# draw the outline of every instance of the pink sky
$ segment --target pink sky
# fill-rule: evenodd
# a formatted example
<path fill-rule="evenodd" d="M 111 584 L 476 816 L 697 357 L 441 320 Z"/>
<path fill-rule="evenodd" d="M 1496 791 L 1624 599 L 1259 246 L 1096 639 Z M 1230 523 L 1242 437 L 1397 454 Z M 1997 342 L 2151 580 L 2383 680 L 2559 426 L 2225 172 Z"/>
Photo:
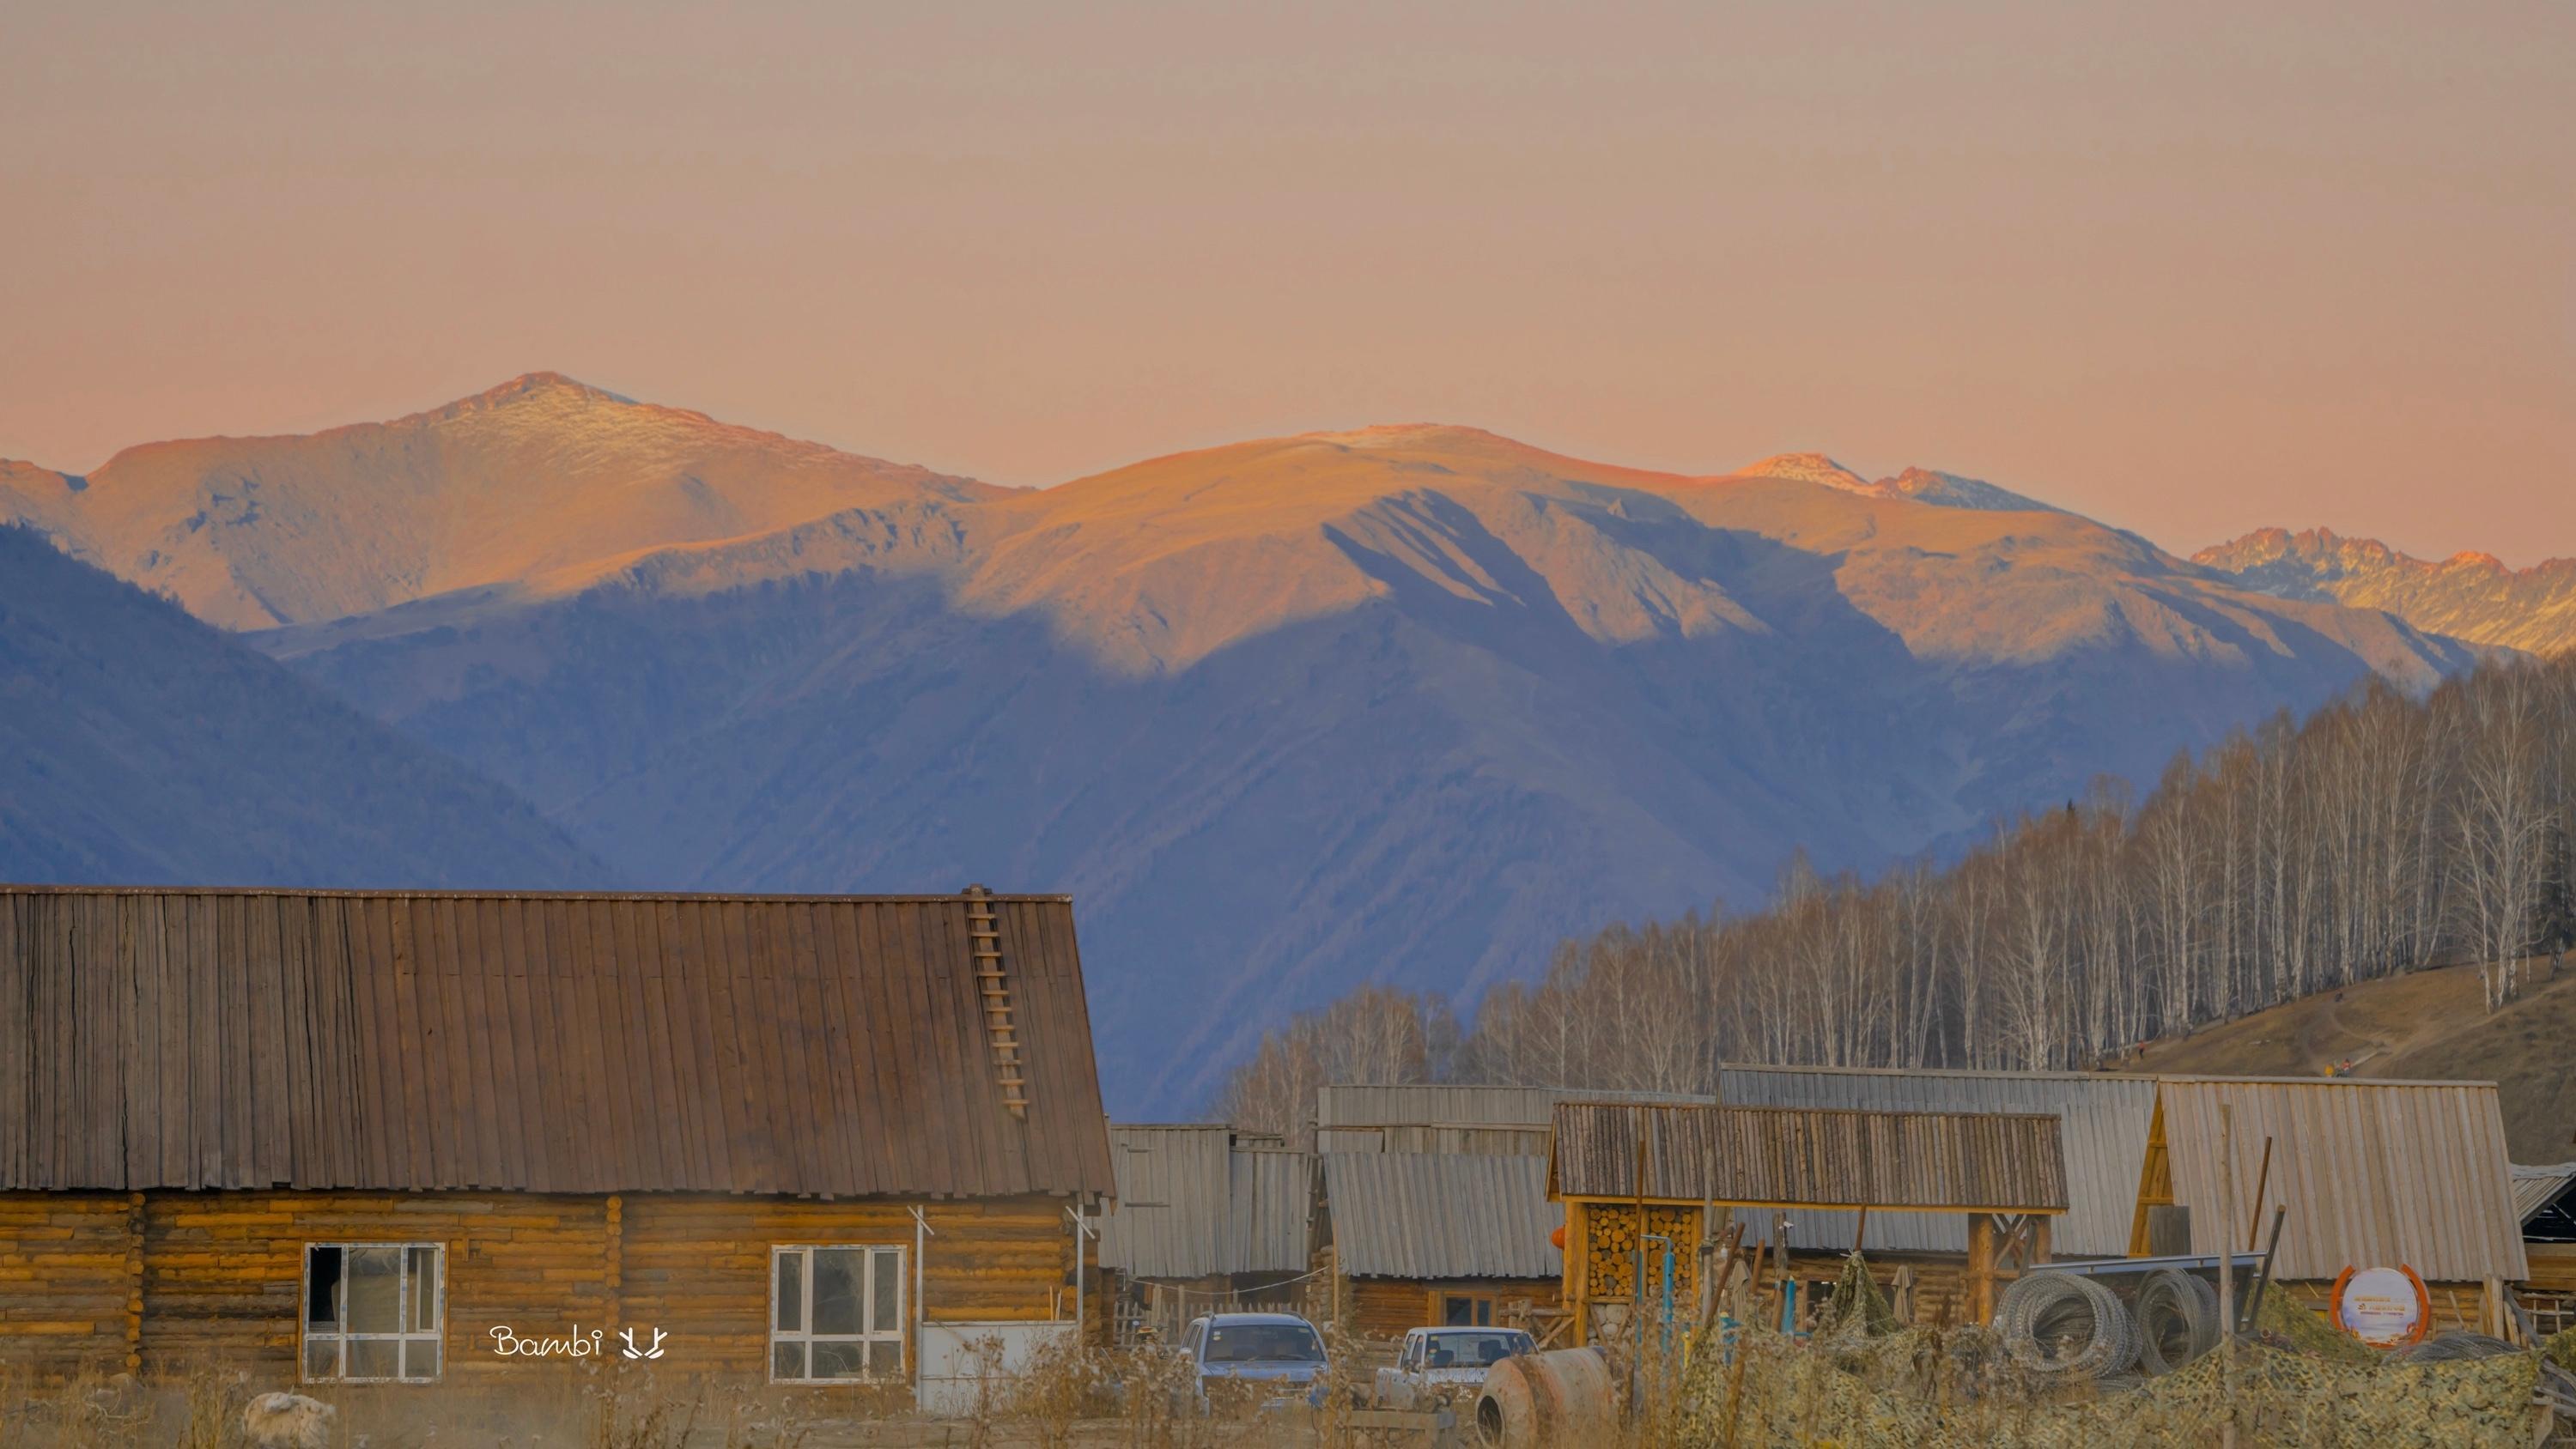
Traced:
<path fill-rule="evenodd" d="M 1412 419 L 1469 422 L 1584 457 L 1705 473 L 1781 450 L 1820 449 L 1873 476 L 1913 462 L 1986 477 L 2189 548 L 2262 524 L 2328 525 L 2434 555 L 2476 547 L 2524 564 L 2576 544 L 2576 5 L 1827 5 L 972 4 L 905 6 L 175 5 L 19 0 L 0 15 L 9 94 L 0 134 L 0 454 L 80 470 L 128 443 L 209 432 L 290 431 L 414 410 L 537 368 L 850 448 L 1012 483 L 1049 483 L 1161 452 L 1264 434 Z"/>

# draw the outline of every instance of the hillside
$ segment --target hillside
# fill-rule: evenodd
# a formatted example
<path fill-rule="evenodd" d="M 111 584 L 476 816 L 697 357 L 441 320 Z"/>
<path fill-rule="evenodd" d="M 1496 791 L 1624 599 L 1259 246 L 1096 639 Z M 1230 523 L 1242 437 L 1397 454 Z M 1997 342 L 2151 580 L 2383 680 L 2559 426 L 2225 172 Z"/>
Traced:
<path fill-rule="evenodd" d="M 1279 1014 L 1373 979 L 1467 994 L 1541 970 L 1554 943 L 1605 924 L 1763 898 L 1795 846 L 1827 869 L 1865 869 L 1972 837 L 1991 816 L 2080 795 L 2097 773 L 2151 780 L 2173 754 L 2284 709 L 2307 710 L 2373 673 L 2421 689 L 2467 656 L 2379 614 L 2243 591 L 2088 519 L 1928 481 L 1851 486 L 1770 464 L 1695 478 L 1570 459 L 1471 428 L 1411 424 L 1250 442 L 1152 460 L 1037 492 L 923 488 L 762 534 L 635 551 L 256 637 L 308 678 L 508 783 L 635 879 L 670 885 L 828 890 L 946 888 L 977 879 L 1078 894 L 1108 1088 L 1121 1111 L 1193 1107 Z"/>
<path fill-rule="evenodd" d="M 2121 1070 L 2190 1074 L 2317 1076 L 2338 1062 L 2352 1060 L 2359 1078 L 2489 1080 L 2499 1083 L 2509 1147 L 2519 1163 L 2560 1162 L 2576 1155 L 2576 973 L 2545 957 L 2526 964 L 2527 991 L 2490 1016 L 2484 1009 L 2478 972 L 2470 966 L 2428 970 L 2372 980 L 2303 998 L 2149 1046 L 2143 1057 L 2121 1062 Z"/>
<path fill-rule="evenodd" d="M 610 873 L 510 792 L 331 699 L 257 653 L 168 604 L 58 553 L 25 529 L 0 527 L 0 760 L 0 879 L 22 882 L 289 884 L 316 886 L 567 886 L 605 883 Z"/>
<path fill-rule="evenodd" d="M 179 602 L 205 620 L 235 630 L 344 617 L 456 590 L 553 578 L 565 585 L 640 549 L 756 535 L 846 509 L 911 499 L 981 497 L 1002 489 L 720 423 L 694 412 L 635 402 L 551 373 L 534 373 L 426 413 L 295 437 L 195 439 L 128 448 L 86 478 L 0 462 L 0 520 L 32 523 L 76 555 Z"/>
<path fill-rule="evenodd" d="M 2512 570 L 2491 555 L 2467 552 L 2438 562 L 2412 558 L 2375 540 L 2343 538 L 2329 531 L 2265 529 L 2198 552 L 2193 561 L 2227 575 L 2244 586 L 2286 598 L 2329 599 L 2354 607 L 2386 610 L 2427 632 L 2547 655 L 2576 648 L 2576 559 L 2554 559 L 2523 570 Z"/>

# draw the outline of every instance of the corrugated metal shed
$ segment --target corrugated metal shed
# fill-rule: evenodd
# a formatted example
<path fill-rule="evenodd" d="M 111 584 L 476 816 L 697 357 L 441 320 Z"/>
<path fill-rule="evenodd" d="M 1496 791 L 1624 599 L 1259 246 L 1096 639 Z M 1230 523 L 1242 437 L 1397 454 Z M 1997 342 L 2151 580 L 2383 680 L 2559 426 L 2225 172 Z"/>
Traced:
<path fill-rule="evenodd" d="M 2516 1211 L 2520 1221 L 2526 1222 L 2547 1207 L 2576 1182 L 2576 1162 L 2545 1166 L 2514 1165 L 2511 1169 L 2512 1187 Z"/>
<path fill-rule="evenodd" d="M 1231 1157 L 1227 1244 L 1231 1262 L 1241 1265 L 1228 1271 L 1252 1273 L 1303 1272 L 1309 1267 L 1311 1247 L 1310 1219 L 1315 1193 L 1316 1157 L 1311 1153 L 1268 1147 L 1238 1147 Z"/>
<path fill-rule="evenodd" d="M 1231 1128 L 1222 1124 L 1120 1125 L 1109 1129 L 1118 1184 L 1117 1204 L 1101 1223 L 1101 1266 L 1142 1278 L 1185 1279 L 1241 1273 L 1300 1272 L 1307 1268 L 1314 1155 L 1264 1146 L 1240 1147 Z"/>
<path fill-rule="evenodd" d="M 2115 1257 L 2126 1255 L 2156 1095 L 2153 1079 L 2100 1074 L 1729 1066 L 1721 1074 L 1721 1095 L 1730 1105 L 1816 1107 L 1890 1111 L 1975 1112 L 2054 1115 L 2061 1119 L 2069 1211 L 2052 1226 L 2052 1248 L 2059 1255 Z M 1863 1246 L 1878 1251 L 1965 1253 L 1967 1221 L 1959 1214 L 1895 1213 L 1870 1216 Z M 1855 1213 L 1814 1209 L 1794 1215 L 1788 1240 L 1796 1248 L 1848 1251 L 1859 1223 Z M 1768 1234 L 1768 1218 L 1750 1223 L 1756 1241 Z"/>
<path fill-rule="evenodd" d="M 1323 1160 L 1339 1263 L 1347 1274 L 1411 1279 L 1554 1278 L 1561 1274 L 1561 1255 L 1548 1239 L 1563 1217 L 1547 1196 L 1545 1157 L 1367 1151 L 1326 1153 Z"/>
<path fill-rule="evenodd" d="M 1059 896 L 829 897 L 48 888 L 0 886 L 0 1189 L 477 1189 L 588 1193 L 637 1190 L 971 1196 L 1109 1192 L 1113 1184 L 1069 899 Z M 1028 1093 L 1025 1118 L 1011 1111 L 977 973 L 970 919 L 988 905 Z"/>
<path fill-rule="evenodd" d="M 1551 1184 L 1563 1196 L 1618 1198 L 1638 1193 L 1656 1200 L 1754 1205 L 1802 1204 L 1921 1210 L 2063 1211 L 2068 1201 L 2058 1119 L 2052 1116 L 1855 1111 L 1812 1108 L 1565 1103 L 1556 1108 Z"/>
<path fill-rule="evenodd" d="M 1142 1277 L 1189 1278 L 1224 1272 L 1224 1226 L 1230 1191 L 1232 1131 L 1223 1124 L 1175 1125 L 1113 1124 L 1109 1130 L 1116 1185 L 1115 1204 L 1100 1222 L 1100 1266 Z"/>
<path fill-rule="evenodd" d="M 1317 1150 L 1323 1151 L 1463 1152 L 1544 1156 L 1548 1150 L 1553 1106 L 1565 1100 L 1710 1103 L 1716 1098 L 1681 1094 L 1610 1092 L 1560 1087 L 1494 1086 L 1438 1084 L 1332 1084 L 1317 1089 Z"/>
<path fill-rule="evenodd" d="M 2346 1267 L 2407 1264 L 2429 1281 L 2521 1280 L 2527 1271 L 2496 1089 L 2491 1083 L 2165 1077 L 2158 1081 L 2175 1201 L 2190 1207 L 2193 1251 L 2215 1253 L 2224 1233 L 2242 1250 L 2248 1223 L 2267 1221 L 2274 1206 L 2287 1207 L 2275 1275 L 2290 1280 L 2330 1280 Z M 2221 1220 L 2221 1104 L 2232 1106 L 2237 1209 L 2233 1223 Z M 2253 1200 L 2266 1137 L 2274 1143 L 2262 1205 Z"/>

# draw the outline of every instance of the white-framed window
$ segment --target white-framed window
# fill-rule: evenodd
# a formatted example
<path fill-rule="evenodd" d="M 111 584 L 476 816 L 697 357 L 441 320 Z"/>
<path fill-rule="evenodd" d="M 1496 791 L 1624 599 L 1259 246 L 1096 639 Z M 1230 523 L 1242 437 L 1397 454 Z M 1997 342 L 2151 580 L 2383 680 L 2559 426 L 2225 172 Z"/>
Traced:
<path fill-rule="evenodd" d="M 438 1381 L 443 1369 L 444 1246 L 436 1243 L 309 1243 L 304 1250 L 302 1332 L 302 1376 L 305 1381 Z"/>
<path fill-rule="evenodd" d="M 904 1251 L 901 1247 L 866 1245 L 794 1245 L 773 1247 L 771 1381 L 801 1383 L 900 1378 L 904 1372 L 905 1302 Z"/>

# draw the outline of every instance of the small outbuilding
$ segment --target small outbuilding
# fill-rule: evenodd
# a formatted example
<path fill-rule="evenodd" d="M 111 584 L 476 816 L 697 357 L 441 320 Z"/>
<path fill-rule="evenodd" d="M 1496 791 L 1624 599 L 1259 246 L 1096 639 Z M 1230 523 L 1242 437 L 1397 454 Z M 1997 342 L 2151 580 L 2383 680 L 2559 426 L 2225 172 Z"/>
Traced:
<path fill-rule="evenodd" d="M 1561 1217 L 1547 1196 L 1547 1158 L 1524 1154 L 1350 1151 L 1323 1153 L 1332 1234 L 1324 1264 L 1335 1277 L 1329 1297 L 1344 1325 L 1371 1338 L 1395 1339 L 1414 1327 L 1510 1325 L 1545 1330 L 1533 1321 L 1556 1307 L 1561 1295 L 1562 1255 L 1551 1239 Z"/>
<path fill-rule="evenodd" d="M 2343 1270 L 2405 1266 L 2426 1282 L 2434 1325 L 2495 1332 L 2501 1328 L 2501 1288 L 2525 1280 L 2529 1269 L 2496 1086 L 2481 1082 L 2160 1076 L 2133 1222 L 2132 1253 L 2149 1253 L 2155 1208 L 2184 1207 L 2190 1253 L 2247 1252 L 2267 1247 L 2276 1214 L 2281 1224 L 2273 1278 L 2298 1301 L 2323 1308 Z M 2234 1214 L 2221 1213 L 2232 1161 Z"/>
<path fill-rule="evenodd" d="M 1118 1206 L 1100 1223 L 1100 1263 L 1121 1339 L 1131 1339 L 1149 1327 L 1170 1342 L 1197 1313 L 1296 1307 L 1302 1300 L 1314 1238 L 1315 1156 L 1222 1124 L 1118 1124 L 1109 1128 Z"/>
<path fill-rule="evenodd" d="M 1966 1217 L 1968 1310 L 1977 1322 L 1990 1317 L 1997 1279 L 2050 1258 L 2051 1227 L 2069 1202 L 2059 1120 L 2051 1115 L 1876 1111 L 1791 1107 L 1691 1106 L 1571 1102 L 1556 1107 L 1548 1187 L 1567 1209 L 1563 1296 L 1574 1312 L 1576 1341 L 1587 1340 L 1640 1305 L 1655 1313 L 1666 1296 L 1678 1310 L 1697 1300 L 1702 1243 L 1714 1241 L 1720 1210 L 1755 1210 L 1754 1217 L 1824 1211 L 1882 1214 L 1941 1213 Z M 1660 1266 L 1667 1250 L 1674 1268 L 1668 1278 Z"/>
<path fill-rule="evenodd" d="M 819 1386 L 904 1384 L 925 1376 L 923 1348 L 964 1325 L 1046 1325 L 1071 1317 L 1085 1210 L 1114 1190 L 1069 899 L 1059 896 L 843 897 L 65 888 L 0 886 L 0 1364 L 54 1378 L 88 1365 L 150 1376 L 208 1368 L 286 1382 L 499 1386 L 531 1383 L 566 1363 L 519 1347 L 553 1339 L 617 1359 L 627 1334 L 661 1374 Z"/>

